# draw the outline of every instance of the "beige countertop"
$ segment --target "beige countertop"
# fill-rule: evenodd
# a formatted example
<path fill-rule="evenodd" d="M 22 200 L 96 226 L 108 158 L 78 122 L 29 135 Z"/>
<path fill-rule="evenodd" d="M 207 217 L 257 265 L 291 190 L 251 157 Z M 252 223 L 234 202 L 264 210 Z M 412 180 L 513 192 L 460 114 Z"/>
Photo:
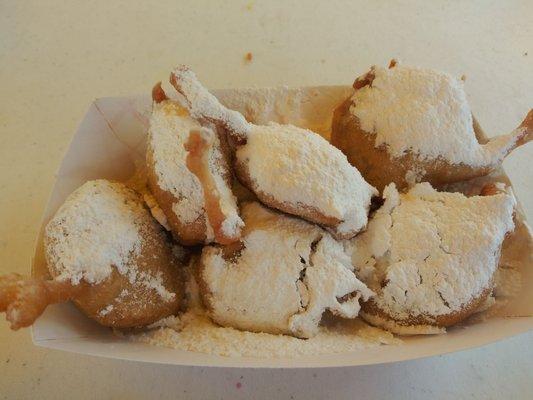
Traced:
<path fill-rule="evenodd" d="M 406 63 L 432 67 L 467 76 L 467 90 L 474 113 L 489 135 L 507 132 L 514 128 L 533 104 L 533 1 L 416 1 L 390 2 L 380 1 L 270 1 L 160 1 L 155 3 L 135 1 L 23 1 L 5 0 L 0 2 L 0 270 L 29 273 L 30 257 L 41 214 L 62 156 L 89 103 L 96 97 L 147 93 L 154 82 L 165 78 L 169 69 L 177 63 L 190 64 L 209 87 L 339 84 L 350 83 L 371 64 L 385 64 L 393 56 Z M 525 398 L 533 394 L 533 333 L 526 334 L 478 349 L 434 358 L 388 365 L 311 371 L 246 370 L 174 367 L 116 361 L 34 348 L 28 330 L 11 332 L 2 317 L 0 324 L 0 398 L 247 398 L 387 398 Z M 516 151 L 504 164 L 529 219 L 533 221 L 533 144 Z M 253 56 L 250 63 L 243 58 L 249 51 Z"/>

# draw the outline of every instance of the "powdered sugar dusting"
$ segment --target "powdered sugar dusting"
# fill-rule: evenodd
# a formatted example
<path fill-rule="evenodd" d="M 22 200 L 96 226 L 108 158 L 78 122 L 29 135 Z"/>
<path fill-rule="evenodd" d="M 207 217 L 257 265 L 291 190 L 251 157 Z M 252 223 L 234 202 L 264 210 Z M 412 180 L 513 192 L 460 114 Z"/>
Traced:
<path fill-rule="evenodd" d="M 336 87 L 302 88 L 279 87 L 246 89 L 247 88 L 218 91 L 217 97 L 226 107 L 241 112 L 248 121 L 257 125 L 265 125 L 272 121 L 282 124 L 290 124 L 300 127 L 304 127 L 319 134 L 327 139 L 330 135 L 332 118 L 332 109 L 337 104 L 338 100 L 349 95 L 350 91 L 346 88 Z M 319 106 L 314 102 L 319 96 L 324 103 Z"/>
<path fill-rule="evenodd" d="M 513 230 L 514 197 L 505 193 L 488 196 L 476 196 L 468 198 L 459 193 L 436 192 L 428 183 L 417 185 L 406 194 L 399 195 L 392 184 L 385 189 L 385 205 L 376 214 L 369 224 L 369 230 L 354 239 L 353 261 L 356 267 L 364 271 L 362 278 L 379 295 L 372 299 L 380 307 L 396 318 L 402 319 L 422 315 L 439 316 L 459 311 L 491 285 L 498 262 L 500 248 L 506 233 Z M 380 244 L 376 252 L 368 248 L 375 240 Z"/>
<path fill-rule="evenodd" d="M 474 132 L 472 115 L 467 100 L 463 82 L 448 74 L 429 70 L 398 65 L 392 68 L 375 67 L 372 72 L 375 76 L 371 84 L 358 89 L 353 96 L 350 111 L 359 119 L 361 127 L 364 131 L 376 134 L 375 146 L 385 145 L 391 156 L 400 157 L 409 151 L 424 160 L 442 158 L 453 164 L 464 164 L 474 166 L 492 165 L 500 162 L 507 153 L 515 144 L 520 135 L 516 132 L 510 135 L 503 135 L 483 146 L 478 143 Z"/>
<path fill-rule="evenodd" d="M 141 239 L 139 231 L 139 224 L 144 222 L 144 217 L 146 212 L 134 193 L 122 185 L 103 180 L 88 181 L 70 195 L 46 227 L 47 249 L 47 262 L 55 271 L 60 279 L 68 280 L 77 285 L 82 279 L 90 283 L 99 283 L 110 275 L 114 265 L 121 273 L 127 272 L 129 260 L 139 255 L 141 248 Z"/>
<path fill-rule="evenodd" d="M 162 276 L 160 272 L 154 276 L 151 275 L 143 271 L 138 271 L 132 268 L 128 276 L 130 279 L 130 283 L 134 284 L 138 284 L 152 290 L 155 290 L 157 293 L 163 300 L 168 302 L 173 300 L 175 298 L 176 294 L 167 290 L 163 285 Z"/>
<path fill-rule="evenodd" d="M 248 135 L 246 144 L 238 148 L 236 155 L 238 163 L 246 166 L 258 190 L 271 195 L 278 200 L 295 206 L 306 205 L 314 208 L 325 215 L 343 221 L 336 230 L 342 234 L 353 232 L 354 234 L 367 224 L 367 214 L 371 197 L 378 192 L 364 180 L 358 171 L 347 162 L 346 156 L 320 136 L 310 131 L 290 125 L 282 125 L 271 123 L 265 126 L 254 126 Z"/>
<path fill-rule="evenodd" d="M 349 320 L 337 320 L 327 325 L 320 327 L 317 335 L 312 338 L 304 340 L 289 336 L 242 331 L 229 327 L 222 327 L 215 324 L 202 312 L 192 311 L 183 315 L 175 326 L 182 326 L 178 329 L 166 328 L 161 328 L 154 331 L 132 337 L 133 339 L 147 344 L 189 351 L 213 354 L 222 356 L 235 357 L 276 358 L 293 358 L 306 355 L 332 354 L 350 352 L 375 347 L 384 344 L 400 344 L 401 340 L 397 339 L 390 333 L 380 329 L 369 326 L 359 319 Z"/>
<path fill-rule="evenodd" d="M 183 326 L 182 320 L 179 317 L 175 316 L 169 316 L 164 318 L 163 318 L 147 326 L 147 329 L 168 328 L 170 328 L 176 331 L 182 330 Z"/>

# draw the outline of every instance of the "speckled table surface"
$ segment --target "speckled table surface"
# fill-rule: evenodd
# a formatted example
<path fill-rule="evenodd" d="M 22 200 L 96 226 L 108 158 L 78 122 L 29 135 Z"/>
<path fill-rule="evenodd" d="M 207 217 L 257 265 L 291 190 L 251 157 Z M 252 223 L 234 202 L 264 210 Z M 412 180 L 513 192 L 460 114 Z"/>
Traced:
<path fill-rule="evenodd" d="M 160 1 L 156 3 L 133 1 L 24 1 L 0 0 L 0 156 L 0 272 L 15 271 L 27 273 L 40 217 L 58 166 L 70 138 L 91 100 L 95 97 L 144 93 L 176 63 L 189 63 L 209 87 L 346 84 L 371 64 L 384 64 L 392 57 L 398 57 L 406 63 L 432 67 L 467 76 L 467 91 L 474 112 L 489 135 L 510 131 L 533 104 L 533 3 L 529 1 L 409 1 L 395 2 L 345 1 L 267 2 Z M 500 398 L 515 399 L 530 398 L 533 393 L 533 332 L 481 348 L 428 359 L 387 365 L 325 370 L 231 370 L 164 366 L 117 361 L 34 348 L 28 331 L 11 332 L 3 319 L 0 323 L 0 398 L 233 398 L 412 398 Z M 531 221 L 533 217 L 533 145 L 516 151 L 504 164 Z M 247 52 L 252 52 L 252 61 L 244 60 Z"/>

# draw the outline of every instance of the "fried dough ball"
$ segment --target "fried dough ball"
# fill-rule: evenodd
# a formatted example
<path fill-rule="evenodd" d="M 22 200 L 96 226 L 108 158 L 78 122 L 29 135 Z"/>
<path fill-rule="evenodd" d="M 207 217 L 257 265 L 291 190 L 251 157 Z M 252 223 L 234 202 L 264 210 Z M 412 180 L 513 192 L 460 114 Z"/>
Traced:
<path fill-rule="evenodd" d="M 189 112 L 176 101 L 168 98 L 159 84 L 154 87 L 152 95 L 154 102 L 150 122 L 147 155 L 148 187 L 165 216 L 166 221 L 176 240 L 185 245 L 190 245 L 217 242 L 213 228 L 206 213 L 202 185 L 198 178 L 186 167 L 187 151 L 184 147 L 191 130 L 198 130 L 202 128 L 200 122 L 189 115 Z M 226 220 L 228 235 L 238 236 L 242 227 L 242 221 L 239 216 L 236 200 L 231 191 L 232 175 L 230 168 L 229 153 L 225 136 L 212 123 L 203 128 L 213 130 L 213 143 L 208 154 L 209 168 L 219 195 L 222 209 Z"/>
<path fill-rule="evenodd" d="M 45 255 L 52 280 L 25 279 L 15 274 L 0 277 L 0 311 L 5 311 L 13 329 L 31 325 L 49 304 L 71 300 L 89 317 L 103 325 L 115 328 L 127 328 L 142 327 L 178 312 L 183 293 L 180 264 L 166 235 L 159 224 L 153 219 L 137 193 L 122 184 L 103 180 L 88 181 L 71 194 L 46 227 L 44 239 Z"/>
<path fill-rule="evenodd" d="M 494 170 L 513 149 L 529 141 L 533 136 L 533 110 L 518 128 L 510 134 L 496 137 L 485 144 L 480 144 L 475 135 L 473 118 L 464 91 L 463 82 L 443 73 L 435 71 L 402 66 L 393 61 L 388 68 L 375 67 L 354 82 L 354 95 L 345 101 L 334 111 L 331 142 L 345 154 L 352 165 L 356 166 L 367 181 L 381 191 L 387 184 L 394 182 L 400 191 L 417 182 L 427 181 L 436 186 L 469 179 L 487 174 Z"/>
<path fill-rule="evenodd" d="M 292 335 L 306 339 L 316 334 L 323 313 L 327 310 L 346 318 L 355 318 L 360 310 L 359 300 L 367 300 L 373 293 L 358 280 L 352 269 L 349 255 L 344 250 L 343 245 L 322 229 L 305 221 L 266 208 L 256 202 L 243 204 L 242 213 L 245 223 L 242 240 L 227 246 L 207 246 L 203 250 L 197 275 L 201 296 L 211 318 L 220 325 L 257 332 Z"/>
<path fill-rule="evenodd" d="M 200 84 L 196 76 L 188 67 L 180 66 L 172 72 L 170 81 L 177 91 L 184 96 L 191 114 L 196 118 L 213 123 L 227 131 L 235 152 L 234 168 L 237 177 L 241 183 L 255 194 L 260 201 L 268 206 L 290 214 L 295 215 L 322 226 L 338 238 L 351 238 L 366 226 L 368 210 L 372 196 L 377 195 L 377 191 L 365 181 L 357 169 L 351 166 L 343 154 L 319 135 L 308 130 L 289 125 L 282 125 L 274 123 L 264 126 L 248 123 L 240 113 L 226 108 Z"/>
<path fill-rule="evenodd" d="M 442 333 L 444 329 L 465 319 L 479 308 L 491 293 L 494 274 L 498 265 L 502 243 L 506 235 L 514 229 L 513 217 L 515 200 L 511 194 L 486 188 L 482 192 L 483 196 L 466 197 L 459 193 L 436 192 L 429 183 L 420 183 L 404 194 L 399 194 L 393 183 L 384 190 L 385 203 L 372 217 L 366 231 L 354 239 L 349 246 L 352 250 L 352 261 L 360 278 L 377 294 L 362 305 L 361 315 L 367 322 L 399 334 L 423 334 Z"/>

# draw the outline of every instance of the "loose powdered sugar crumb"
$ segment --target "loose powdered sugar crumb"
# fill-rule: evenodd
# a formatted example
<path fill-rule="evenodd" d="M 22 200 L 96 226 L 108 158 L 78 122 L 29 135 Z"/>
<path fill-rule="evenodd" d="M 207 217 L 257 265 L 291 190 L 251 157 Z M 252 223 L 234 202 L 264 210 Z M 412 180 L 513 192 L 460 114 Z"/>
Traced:
<path fill-rule="evenodd" d="M 411 187 L 413 186 L 418 182 L 422 181 L 423 177 L 425 176 L 426 172 L 423 168 L 419 168 L 415 167 L 412 169 L 407 171 L 406 175 L 405 176 L 405 180 L 410 188 Z"/>
<path fill-rule="evenodd" d="M 485 145 L 479 145 L 475 135 L 471 110 L 468 104 L 463 82 L 447 74 L 429 70 L 398 65 L 392 68 L 374 67 L 373 72 L 375 77 L 371 84 L 358 89 L 353 96 L 350 111 L 359 119 L 361 128 L 367 132 L 376 134 L 375 146 L 385 145 L 392 157 L 400 157 L 409 151 L 424 160 L 442 158 L 453 164 L 464 164 L 474 166 L 491 165 L 500 162 L 510 149 L 514 146 L 519 134 L 502 135 Z"/>
<path fill-rule="evenodd" d="M 147 329 L 168 328 L 170 328 L 176 331 L 180 331 L 183 327 L 183 323 L 181 319 L 177 316 L 168 316 L 151 324 L 147 326 Z"/>
<path fill-rule="evenodd" d="M 135 271 L 133 275 L 133 282 L 144 286 L 149 289 L 155 290 L 161 298 L 165 301 L 170 301 L 175 298 L 176 294 L 169 291 L 165 288 L 162 281 L 162 277 L 160 271 L 155 277 L 143 271 Z"/>
<path fill-rule="evenodd" d="M 255 333 L 217 326 L 204 313 L 188 312 L 181 317 L 182 329 L 163 328 L 131 337 L 134 340 L 153 345 L 189 351 L 232 357 L 281 358 L 293 358 L 306 355 L 335 354 L 376 347 L 382 344 L 400 344 L 401 340 L 396 338 L 390 333 L 380 329 L 369 326 L 359 319 L 351 320 L 337 320 L 334 324 L 320 327 L 318 334 L 310 339 L 300 339 L 284 335 L 276 335 L 265 333 Z"/>

